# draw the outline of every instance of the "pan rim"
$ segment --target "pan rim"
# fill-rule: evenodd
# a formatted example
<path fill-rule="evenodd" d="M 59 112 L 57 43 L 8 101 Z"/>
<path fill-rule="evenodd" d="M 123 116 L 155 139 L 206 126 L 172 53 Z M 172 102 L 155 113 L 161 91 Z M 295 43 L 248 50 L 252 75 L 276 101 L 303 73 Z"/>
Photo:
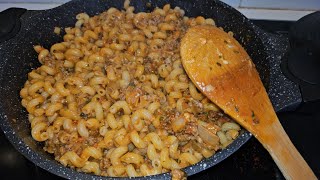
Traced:
<path fill-rule="evenodd" d="M 38 166 L 58 176 L 70 179 L 74 179 L 75 175 L 77 176 L 81 174 L 80 179 L 85 178 L 83 179 L 92 178 L 96 179 L 105 178 L 110 178 L 110 177 L 98 176 L 91 174 L 80 173 L 68 167 L 65 167 L 59 163 L 54 160 L 49 159 L 44 157 L 39 153 L 38 153 L 27 146 L 20 137 L 16 136 L 14 131 L 8 119 L 4 113 L 5 112 L 0 102 L 0 115 L 2 123 L 0 123 L 1 128 L 6 136 L 14 147 L 29 160 Z M 202 160 L 196 164 L 189 166 L 184 169 L 189 176 L 195 174 L 199 172 L 207 169 L 217 164 L 222 161 L 228 157 L 236 151 L 249 140 L 253 136 L 248 131 L 244 130 L 239 137 L 234 140 L 229 146 L 224 149 L 220 150 L 214 155 L 208 158 Z M 170 178 L 170 173 L 165 173 L 157 175 L 149 176 L 145 176 L 134 178 L 129 178 L 131 179 L 152 178 L 150 179 L 161 178 Z M 80 0 L 75 0 L 62 5 L 52 9 L 45 10 L 44 13 L 49 11 L 53 11 L 58 8 L 60 8 L 69 3 L 75 2 Z M 215 2 L 227 8 L 231 8 L 230 6 L 222 2 Z M 61 173 L 54 168 L 62 168 L 64 173 Z M 245 24 L 252 23 L 246 18 Z M 3 81 L 2 73 L 1 72 L 0 80 Z M 66 171 L 71 174 L 71 176 L 67 176 Z M 115 178 L 111 177 L 112 179 L 124 179 L 122 178 Z M 244 17 L 239 11 L 238 14 Z M 36 16 L 43 13 L 34 14 Z M 205 168 L 203 164 L 207 164 Z M 194 170 L 198 168 L 198 171 Z M 52 163 L 52 162 L 57 162 L 53 164 Z M 52 169 L 52 164 L 54 167 Z"/>

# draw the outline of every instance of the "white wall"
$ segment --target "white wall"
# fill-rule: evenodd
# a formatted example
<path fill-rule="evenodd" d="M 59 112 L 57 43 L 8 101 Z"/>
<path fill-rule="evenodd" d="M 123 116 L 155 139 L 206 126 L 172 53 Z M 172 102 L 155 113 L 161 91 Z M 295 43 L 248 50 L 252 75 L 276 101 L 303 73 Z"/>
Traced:
<path fill-rule="evenodd" d="M 291 20 L 295 21 L 308 14 L 320 9 L 320 0 L 220 0 L 232 6 L 249 18 L 254 19 L 282 20 Z M 49 9 L 58 6 L 70 0 L 0 0 L 0 11 L 4 10 L 11 7 L 20 7 L 25 8 L 30 10 L 34 10 Z"/>

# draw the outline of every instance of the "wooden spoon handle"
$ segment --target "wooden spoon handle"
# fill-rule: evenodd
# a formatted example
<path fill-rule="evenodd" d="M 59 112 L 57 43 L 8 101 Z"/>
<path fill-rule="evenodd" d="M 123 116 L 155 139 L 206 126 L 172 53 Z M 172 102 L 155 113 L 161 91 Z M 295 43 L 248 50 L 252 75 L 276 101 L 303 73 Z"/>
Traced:
<path fill-rule="evenodd" d="M 257 138 L 265 147 L 271 155 L 286 179 L 289 180 L 313 180 L 317 178 L 306 162 L 297 150 L 291 141 L 283 128 L 277 118 L 267 131 L 263 131 L 267 133 L 260 136 L 258 134 Z"/>
<path fill-rule="evenodd" d="M 225 113 L 229 115 L 250 132 L 260 141 L 269 152 L 287 179 L 308 180 L 316 179 L 315 175 L 296 149 L 285 132 L 278 119 L 272 107 L 271 103 L 260 79 L 257 71 L 249 56 L 239 43 L 232 37 L 221 29 L 211 26 L 196 26 L 189 29 L 181 42 L 180 52 L 181 52 L 182 63 L 187 73 L 192 81 L 209 99 L 220 107 Z"/>

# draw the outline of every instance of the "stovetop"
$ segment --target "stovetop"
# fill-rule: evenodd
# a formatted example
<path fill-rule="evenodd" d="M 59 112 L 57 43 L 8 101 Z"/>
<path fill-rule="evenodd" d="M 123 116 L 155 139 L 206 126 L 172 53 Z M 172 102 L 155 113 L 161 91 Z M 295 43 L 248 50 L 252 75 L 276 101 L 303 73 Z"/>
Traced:
<path fill-rule="evenodd" d="M 280 171 L 268 153 L 263 147 L 255 138 L 252 138 L 232 155 L 217 165 L 188 178 L 191 179 L 213 179 L 215 180 L 222 179 L 284 179 Z M 278 116 L 287 133 L 296 147 L 313 170 L 317 177 L 320 177 L 320 144 L 318 139 L 320 126 L 320 113 L 319 109 L 320 105 L 320 100 L 316 100 L 311 102 L 303 102 L 294 112 L 284 112 L 278 113 Z M 63 179 L 36 166 L 25 158 L 17 151 L 13 147 L 5 137 L 2 131 L 0 131 L 0 179 L 45 179 L 49 180 L 54 179 Z M 288 30 L 294 22 L 267 21 L 255 20 L 254 24 L 269 32 L 274 34 L 285 40 L 289 43 L 288 38 Z"/>

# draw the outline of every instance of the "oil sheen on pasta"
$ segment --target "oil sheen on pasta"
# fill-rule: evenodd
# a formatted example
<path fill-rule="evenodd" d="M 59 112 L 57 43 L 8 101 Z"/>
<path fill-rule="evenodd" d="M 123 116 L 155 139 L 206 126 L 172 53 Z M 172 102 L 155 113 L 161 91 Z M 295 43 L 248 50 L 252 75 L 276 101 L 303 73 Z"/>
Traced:
<path fill-rule="evenodd" d="M 189 27 L 201 24 L 214 25 L 214 21 L 203 17 L 189 18 L 184 15 L 184 11 L 178 7 L 172 8 L 168 4 L 149 13 L 134 13 L 134 7 L 129 6 L 129 1 L 125 1 L 123 10 L 111 8 L 99 15 L 90 18 L 86 13 L 77 14 L 75 27 L 65 29 L 64 41 L 53 45 L 48 49 L 38 45 L 33 48 L 38 52 L 38 59 L 42 66 L 28 73 L 28 79 L 20 93 L 22 99 L 21 103 L 28 110 L 32 137 L 37 141 L 44 141 L 44 150 L 55 155 L 55 159 L 65 166 L 75 168 L 79 171 L 105 176 L 144 176 L 173 171 L 189 166 L 213 155 L 218 150 L 227 146 L 238 136 L 240 127 L 232 121 L 196 89 L 187 76 L 181 64 L 179 47 L 181 38 Z"/>

